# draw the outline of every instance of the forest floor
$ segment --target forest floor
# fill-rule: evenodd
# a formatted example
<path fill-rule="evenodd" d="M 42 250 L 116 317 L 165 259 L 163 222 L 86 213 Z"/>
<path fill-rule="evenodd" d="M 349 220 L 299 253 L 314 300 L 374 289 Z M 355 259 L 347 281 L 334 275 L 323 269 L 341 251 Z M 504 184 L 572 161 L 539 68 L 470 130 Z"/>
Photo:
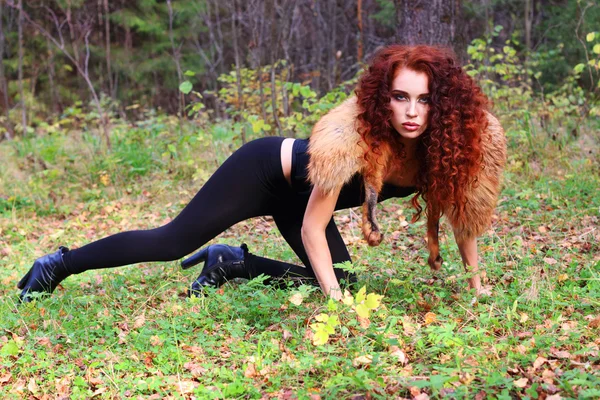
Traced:
<path fill-rule="evenodd" d="M 355 289 L 353 303 L 329 303 L 312 285 L 286 288 L 263 285 L 260 278 L 247 282 L 232 282 L 199 298 L 187 299 L 187 288 L 200 272 L 200 266 L 182 272 L 178 262 L 146 263 L 114 269 L 89 271 L 66 279 L 51 297 L 19 305 L 16 284 L 35 259 L 62 245 L 76 247 L 122 230 L 153 228 L 173 218 L 232 147 L 209 131 L 202 140 L 178 140 L 173 143 L 117 140 L 112 153 L 97 158 L 91 138 L 82 136 L 75 140 L 49 137 L 0 143 L 0 398 L 280 398 L 284 399 L 459 398 L 537 399 L 600 398 L 600 210 L 598 144 L 584 135 L 560 146 L 547 140 L 534 151 L 517 139 L 512 141 L 502 192 L 492 226 L 478 242 L 485 285 L 491 286 L 491 296 L 476 298 L 467 288 L 466 277 L 448 225 L 442 225 L 441 249 L 445 264 L 437 275 L 428 268 L 424 221 L 410 223 L 413 211 L 406 199 L 392 199 L 379 205 L 379 216 L 386 238 L 378 248 L 368 248 L 360 233 L 360 210 L 344 210 L 335 216 L 354 261 L 349 267 L 358 273 L 358 288 L 383 296 L 379 305 L 376 296 L 363 298 Z M 236 225 L 213 241 L 235 245 L 245 242 L 253 253 L 292 262 L 298 261 L 269 218 L 257 218 Z M 213 149 L 202 161 L 195 155 L 203 149 Z M 143 164 L 157 159 L 156 166 Z"/>

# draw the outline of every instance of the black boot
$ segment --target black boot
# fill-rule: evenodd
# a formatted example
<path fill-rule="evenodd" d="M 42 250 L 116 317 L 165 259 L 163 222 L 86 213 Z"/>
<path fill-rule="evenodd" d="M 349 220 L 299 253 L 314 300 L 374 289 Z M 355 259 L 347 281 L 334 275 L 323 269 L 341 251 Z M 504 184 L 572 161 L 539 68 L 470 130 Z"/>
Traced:
<path fill-rule="evenodd" d="M 234 278 L 242 278 L 251 279 L 251 274 L 246 267 L 245 260 L 248 250 L 247 246 L 243 244 L 239 247 L 235 247 L 217 244 L 206 247 L 182 262 L 182 268 L 187 269 L 205 260 L 205 263 L 202 271 L 199 276 L 192 284 L 188 294 L 190 296 L 200 294 L 204 286 L 219 287 L 227 281 Z"/>
<path fill-rule="evenodd" d="M 17 287 L 22 290 L 20 296 L 21 302 L 28 302 L 32 301 L 31 293 L 45 293 L 49 294 L 53 292 L 59 283 L 71 274 L 63 260 L 63 254 L 70 250 L 62 245 L 57 252 L 38 258 L 28 272 L 18 283 Z"/>

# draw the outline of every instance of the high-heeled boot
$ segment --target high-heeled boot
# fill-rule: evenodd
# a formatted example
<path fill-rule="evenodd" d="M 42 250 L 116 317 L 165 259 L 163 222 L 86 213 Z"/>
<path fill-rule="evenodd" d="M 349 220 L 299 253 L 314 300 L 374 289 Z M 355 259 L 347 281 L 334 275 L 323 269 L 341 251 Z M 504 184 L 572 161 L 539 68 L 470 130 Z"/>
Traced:
<path fill-rule="evenodd" d="M 190 296 L 200 294 L 204 286 L 219 287 L 230 279 L 239 278 L 251 279 L 251 274 L 246 265 L 245 260 L 248 253 L 247 245 L 243 244 L 239 247 L 235 247 L 216 244 L 207 247 L 182 262 L 182 268 L 187 269 L 205 260 L 205 263 L 202 272 L 192 284 L 188 294 Z"/>
<path fill-rule="evenodd" d="M 44 293 L 51 294 L 62 280 L 63 280 L 71 274 L 64 261 L 62 256 L 70 250 L 62 245 L 57 252 L 46 255 L 37 259 L 24 277 L 18 282 L 17 287 L 22 290 L 20 297 L 21 302 L 30 302 L 33 298 L 32 293 Z"/>

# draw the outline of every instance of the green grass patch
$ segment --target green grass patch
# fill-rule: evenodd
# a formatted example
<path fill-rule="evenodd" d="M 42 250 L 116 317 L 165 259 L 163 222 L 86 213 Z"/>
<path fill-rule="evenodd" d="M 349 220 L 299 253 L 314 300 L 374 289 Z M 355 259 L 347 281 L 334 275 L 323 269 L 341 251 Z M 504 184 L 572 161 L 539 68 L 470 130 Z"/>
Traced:
<path fill-rule="evenodd" d="M 74 398 L 354 398 L 419 398 L 548 398 L 598 398 L 600 394 L 600 230 L 599 171 L 594 159 L 598 146 L 594 130 L 580 140 L 557 144 L 532 133 L 522 141 L 512 141 L 504 186 L 491 229 L 478 241 L 485 284 L 492 287 L 492 296 L 477 299 L 467 291 L 466 276 L 450 231 L 445 225 L 439 242 L 445 262 L 442 271 L 434 275 L 427 266 L 424 223 L 406 224 L 413 212 L 405 199 L 390 200 L 380 206 L 379 216 L 387 239 L 378 248 L 368 248 L 361 237 L 359 210 L 342 210 L 335 217 L 352 254 L 360 288 L 385 296 L 366 318 L 358 318 L 356 304 L 331 306 L 314 287 L 267 286 L 260 277 L 251 282 L 232 282 L 197 299 L 186 299 L 187 287 L 201 270 L 181 271 L 177 263 L 148 263 L 108 270 L 91 271 L 66 279 L 53 296 L 18 306 L 15 285 L 34 260 L 61 245 L 78 246 L 123 230 L 153 228 L 174 217 L 220 163 L 239 145 L 225 122 L 213 129 L 185 123 L 180 131 L 176 118 L 150 117 L 148 121 L 114 126 L 113 150 L 105 150 L 93 133 L 59 134 L 0 143 L 0 193 L 0 398 L 37 398 L 60 396 Z M 268 217 L 243 222 L 222 234 L 216 241 L 237 246 L 244 241 L 255 254 L 299 263 Z M 314 345 L 316 326 L 323 313 L 338 319 L 324 345 Z"/>

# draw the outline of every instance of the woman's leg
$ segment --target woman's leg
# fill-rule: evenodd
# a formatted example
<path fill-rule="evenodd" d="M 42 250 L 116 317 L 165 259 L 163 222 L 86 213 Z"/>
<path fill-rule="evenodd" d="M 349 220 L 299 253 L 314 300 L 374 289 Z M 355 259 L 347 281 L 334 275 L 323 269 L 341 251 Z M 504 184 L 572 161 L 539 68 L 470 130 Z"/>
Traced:
<path fill-rule="evenodd" d="M 277 206 L 279 193 L 287 186 L 281 169 L 280 150 L 282 138 L 271 137 L 257 140 L 246 144 L 236 152 L 218 169 L 174 220 L 163 226 L 155 229 L 125 232 L 110 236 L 64 254 L 63 258 L 71 273 L 78 273 L 91 269 L 114 267 L 141 262 L 174 260 L 182 257 L 196 249 L 237 222 L 256 216 L 268 214 Z"/>

